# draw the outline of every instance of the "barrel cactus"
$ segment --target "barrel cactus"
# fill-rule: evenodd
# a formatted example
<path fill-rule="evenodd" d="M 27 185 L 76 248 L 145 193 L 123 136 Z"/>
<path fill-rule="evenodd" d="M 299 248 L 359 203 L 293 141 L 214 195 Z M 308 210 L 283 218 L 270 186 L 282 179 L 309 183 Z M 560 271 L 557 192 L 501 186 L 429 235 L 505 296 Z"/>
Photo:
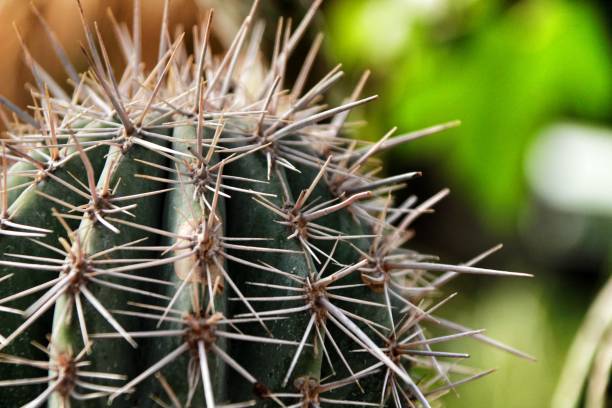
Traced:
<path fill-rule="evenodd" d="M 527 275 L 472 266 L 500 247 L 492 249 L 457 267 L 408 249 L 413 221 L 447 194 L 447 189 L 419 203 L 415 196 L 395 203 L 392 195 L 420 172 L 380 177 L 376 154 L 408 141 L 458 125 L 454 121 L 396 137 L 391 131 L 374 144 L 343 137 L 348 111 L 376 98 L 360 96 L 367 74 L 342 105 L 329 108 L 322 97 L 344 75 L 338 66 L 316 82 L 308 77 L 322 38 L 317 37 L 290 87 L 286 65 L 321 2 L 316 0 L 298 25 L 280 21 L 271 59 L 265 64 L 260 47 L 263 26 L 255 24 L 256 1 L 226 53 L 217 56 L 210 48 L 213 11 L 191 34 L 192 44 L 168 26 L 169 4 L 165 2 L 157 65 L 147 69 L 141 59 L 140 4 L 135 0 L 133 29 L 111 19 L 126 66 L 119 76 L 112 67 L 97 25 L 83 21 L 89 69 L 79 75 L 41 15 L 34 10 L 69 78 L 70 92 L 55 81 L 24 47 L 25 59 L 34 76 L 32 108 L 26 111 L 1 98 L 8 127 L 1 146 L 0 208 L 0 399 L 5 407 L 134 406 L 212 407 L 271 406 L 314 407 L 329 405 L 427 407 L 458 385 L 486 374 L 452 362 L 468 357 L 465 353 L 436 350 L 436 344 L 468 336 L 527 358 L 525 354 L 433 313 L 451 297 L 440 296 L 444 285 L 459 274 Z"/>

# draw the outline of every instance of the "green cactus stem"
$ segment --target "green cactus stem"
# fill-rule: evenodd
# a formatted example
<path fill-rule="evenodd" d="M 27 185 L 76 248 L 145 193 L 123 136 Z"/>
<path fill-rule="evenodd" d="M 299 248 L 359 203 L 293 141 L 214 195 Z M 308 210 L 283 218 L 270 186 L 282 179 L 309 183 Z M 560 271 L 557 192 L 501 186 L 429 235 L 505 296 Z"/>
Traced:
<path fill-rule="evenodd" d="M 448 189 L 423 200 L 394 201 L 395 191 L 408 187 L 419 171 L 380 177 L 375 155 L 400 144 L 456 126 L 455 121 L 395 137 L 393 129 L 374 144 L 343 137 L 350 110 L 377 98 L 361 96 L 368 73 L 364 74 L 350 97 L 339 106 L 327 107 L 323 95 L 344 76 L 339 66 L 317 81 L 308 78 L 321 38 L 317 36 L 292 86 L 287 66 L 321 2 L 316 0 L 298 25 L 280 21 L 274 46 L 262 47 L 260 26 L 256 25 L 257 0 L 225 54 L 212 55 L 213 12 L 192 31 L 192 44 L 169 27 L 170 4 L 166 0 L 157 61 L 149 70 L 141 60 L 141 1 L 135 0 L 132 31 L 112 20 L 125 59 L 123 72 L 114 70 L 96 24 L 90 27 L 79 4 L 90 69 L 79 75 L 41 15 L 34 9 L 74 88 L 62 89 L 24 47 L 25 58 L 37 81 L 32 112 L 24 110 L 2 97 L 0 104 L 13 112 L 15 122 L 0 145 L 0 397 L 3 406 L 50 407 L 228 407 L 411 406 L 428 408 L 448 390 L 487 374 L 455 363 L 468 357 L 465 353 L 439 350 L 437 344 L 468 336 L 526 358 L 531 357 L 464 326 L 433 315 L 455 295 L 443 296 L 444 284 L 467 273 L 511 277 L 530 275 L 473 266 L 500 248 L 496 247 L 461 265 L 446 264 L 410 249 L 414 222 L 448 194 Z M 261 51 L 264 47 L 275 50 L 269 63 Z"/>

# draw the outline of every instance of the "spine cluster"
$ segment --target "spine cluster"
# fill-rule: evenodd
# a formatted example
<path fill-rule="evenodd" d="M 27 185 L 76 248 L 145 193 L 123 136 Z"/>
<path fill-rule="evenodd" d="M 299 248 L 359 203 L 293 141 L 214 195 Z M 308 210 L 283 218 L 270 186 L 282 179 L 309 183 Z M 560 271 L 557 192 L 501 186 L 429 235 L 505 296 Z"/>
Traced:
<path fill-rule="evenodd" d="M 531 357 L 434 313 L 454 295 L 442 296 L 444 285 L 461 274 L 523 276 L 527 274 L 479 268 L 474 265 L 501 247 L 494 247 L 462 265 L 450 265 L 409 249 L 413 222 L 448 194 L 448 189 L 420 202 L 415 196 L 396 203 L 393 195 L 420 172 L 382 177 L 377 154 L 409 141 L 458 125 L 455 121 L 395 137 L 394 128 L 373 144 L 344 137 L 349 111 L 376 98 L 361 96 L 367 73 L 340 107 L 327 107 L 322 97 L 344 76 L 338 65 L 318 81 L 308 78 L 322 38 L 316 37 L 293 84 L 286 75 L 287 64 L 322 1 L 315 1 L 299 24 L 280 20 L 271 58 L 267 60 L 259 49 L 264 26 L 255 22 L 256 0 L 225 55 L 212 53 L 213 11 L 191 33 L 192 45 L 181 32 L 172 34 L 168 23 L 169 1 L 165 2 L 156 66 L 146 67 L 141 58 L 140 2 L 135 0 L 133 30 L 111 18 L 125 67 L 119 76 L 114 70 L 96 24 L 88 25 L 80 7 L 89 69 L 79 75 L 38 10 L 34 10 L 69 78 L 70 92 L 51 78 L 23 45 L 25 59 L 36 81 L 31 88 L 33 106 L 27 111 L 0 97 L 8 130 L 0 151 L 0 398 L 3 406 L 49 407 L 91 406 L 234 407 L 259 406 L 314 407 L 333 405 L 427 407 L 458 385 L 488 374 L 456 363 L 468 354 L 438 350 L 438 344 L 467 336 L 524 357 Z"/>

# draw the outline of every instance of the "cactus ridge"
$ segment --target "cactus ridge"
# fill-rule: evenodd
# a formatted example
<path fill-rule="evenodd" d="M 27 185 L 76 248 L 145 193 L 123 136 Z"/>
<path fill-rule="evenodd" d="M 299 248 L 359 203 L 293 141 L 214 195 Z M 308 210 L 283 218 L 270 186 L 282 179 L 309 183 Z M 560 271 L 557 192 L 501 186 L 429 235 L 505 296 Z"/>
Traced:
<path fill-rule="evenodd" d="M 286 66 L 322 1 L 315 1 L 295 30 L 289 22 L 279 21 L 273 55 L 268 63 L 260 50 L 262 26 L 255 21 L 257 0 L 224 55 L 211 52 L 212 9 L 202 24 L 193 30 L 193 46 L 186 45 L 185 35 L 168 31 L 169 1 L 165 2 L 157 63 L 148 71 L 141 58 L 140 1 L 135 0 L 132 32 L 111 18 L 126 67 L 117 77 L 96 23 L 90 27 L 78 0 L 90 69 L 79 75 L 41 14 L 32 6 L 70 80 L 70 95 L 31 56 L 21 37 L 25 60 L 35 79 L 32 110 L 26 112 L 2 97 L 0 103 L 12 114 L 2 116 L 9 130 L 1 143 L 0 212 L 0 395 L 3 406 L 95 407 L 112 406 L 234 407 L 259 406 L 311 407 L 338 405 L 430 407 L 451 389 L 490 373 L 451 362 L 469 357 L 464 353 L 435 350 L 435 345 L 467 336 L 528 359 L 532 357 L 473 330 L 433 315 L 455 295 L 439 298 L 443 286 L 459 275 L 530 276 L 473 266 L 502 247 L 498 245 L 461 265 L 449 265 L 405 247 L 414 234 L 411 224 L 448 194 L 447 189 L 419 203 L 415 196 L 396 204 L 392 195 L 421 173 L 416 171 L 382 178 L 376 155 L 395 146 L 457 126 L 457 120 L 395 137 L 393 128 L 374 144 L 344 137 L 349 111 L 377 98 L 360 96 L 369 73 L 364 74 L 351 95 L 337 108 L 323 104 L 323 95 L 344 76 L 338 65 L 309 89 L 305 88 L 322 37 L 317 35 L 292 87 L 287 84 Z"/>

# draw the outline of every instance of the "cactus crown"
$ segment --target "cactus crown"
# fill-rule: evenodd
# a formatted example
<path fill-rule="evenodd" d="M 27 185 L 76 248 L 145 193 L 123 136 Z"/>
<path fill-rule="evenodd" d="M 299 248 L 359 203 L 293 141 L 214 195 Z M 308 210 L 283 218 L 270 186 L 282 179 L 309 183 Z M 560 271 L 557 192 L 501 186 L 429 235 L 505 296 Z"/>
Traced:
<path fill-rule="evenodd" d="M 193 33 L 193 54 L 189 54 L 183 34 L 170 35 L 166 0 L 156 66 L 147 71 L 141 61 L 140 2 L 135 0 L 133 31 L 112 21 L 126 66 L 121 75 L 115 75 L 97 25 L 89 26 L 81 13 L 89 70 L 79 75 L 40 14 L 34 9 L 70 79 L 71 96 L 31 56 L 24 44 L 25 59 L 35 78 L 32 109 L 28 113 L 3 98 L 0 102 L 13 113 L 3 118 L 10 126 L 1 149 L 0 278 L 0 350 L 0 398 L 10 406 L 103 406 L 110 402 L 115 406 L 316 406 L 340 404 L 359 406 L 428 406 L 448 390 L 485 374 L 443 360 L 466 358 L 467 354 L 434 350 L 435 344 L 469 336 L 524 357 L 529 357 L 482 334 L 432 314 L 453 296 L 438 300 L 442 286 L 461 273 L 524 276 L 472 266 L 500 247 L 496 247 L 459 266 L 445 264 L 404 247 L 412 237 L 411 224 L 448 193 L 447 189 L 418 204 L 415 196 L 396 204 L 392 194 L 420 172 L 379 178 L 375 154 L 406 142 L 457 125 L 456 121 L 392 138 L 395 128 L 373 145 L 342 137 L 350 110 L 377 97 L 360 97 L 367 73 L 341 107 L 328 108 L 321 98 L 343 75 L 337 66 L 306 91 L 304 86 L 322 38 L 316 38 L 292 87 L 287 86 L 286 65 L 321 2 L 316 0 L 298 26 L 279 22 L 272 60 L 267 65 L 258 48 L 263 28 L 254 22 L 257 0 L 224 56 L 213 55 L 209 46 L 213 12 Z M 451 334 L 429 335 L 441 328 Z"/>

